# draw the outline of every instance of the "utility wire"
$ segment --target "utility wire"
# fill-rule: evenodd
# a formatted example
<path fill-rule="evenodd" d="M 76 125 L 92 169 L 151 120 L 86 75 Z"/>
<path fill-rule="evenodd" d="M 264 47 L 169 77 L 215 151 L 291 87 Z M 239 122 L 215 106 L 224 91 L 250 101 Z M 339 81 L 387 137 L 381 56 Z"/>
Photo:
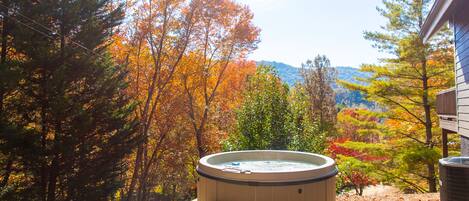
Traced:
<path fill-rule="evenodd" d="M 33 27 L 25 23 L 24 23 L 16 18 L 12 16 L 8 16 L 9 19 L 11 19 L 20 24 L 27 27 L 28 28 L 41 34 L 51 39 L 55 39 L 53 37 Z M 5 17 L 3 14 L 0 14 L 0 16 Z"/>
<path fill-rule="evenodd" d="M 66 37 L 64 36 L 63 36 L 59 33 L 34 20 L 24 15 L 17 11 L 14 12 L 18 14 L 18 15 L 43 28 L 49 31 L 50 33 L 48 34 L 41 31 L 25 23 L 10 15 L 8 16 L 7 17 L 11 18 L 15 21 L 22 25 L 27 27 L 32 30 L 37 32 L 53 40 L 56 38 L 52 37 L 53 36 Z M 100 59 L 105 59 L 103 56 L 93 50 L 90 49 L 86 47 L 80 43 L 72 40 L 68 38 L 69 41 L 75 45 L 87 51 L 95 56 L 102 58 Z M 9 10 L 12 9 L 8 7 L 1 3 L 0 2 L 0 7 L 7 8 L 5 9 Z M 5 17 L 6 17 L 4 14 L 0 14 L 0 16 Z"/>

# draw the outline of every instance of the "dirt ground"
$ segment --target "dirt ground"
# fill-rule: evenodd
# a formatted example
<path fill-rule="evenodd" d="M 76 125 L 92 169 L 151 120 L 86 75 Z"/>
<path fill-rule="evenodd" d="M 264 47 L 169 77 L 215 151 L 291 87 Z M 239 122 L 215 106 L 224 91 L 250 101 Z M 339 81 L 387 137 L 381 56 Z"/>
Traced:
<path fill-rule="evenodd" d="M 388 186 L 376 185 L 378 186 L 367 187 L 364 191 L 363 196 L 357 196 L 352 192 L 337 196 L 337 201 L 439 201 L 439 193 L 417 194 L 404 194 L 394 187 Z"/>

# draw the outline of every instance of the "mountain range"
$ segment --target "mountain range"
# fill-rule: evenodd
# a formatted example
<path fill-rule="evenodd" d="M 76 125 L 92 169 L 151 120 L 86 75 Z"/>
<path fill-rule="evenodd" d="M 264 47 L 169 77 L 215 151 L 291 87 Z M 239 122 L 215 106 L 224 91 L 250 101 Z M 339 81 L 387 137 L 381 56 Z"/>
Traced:
<path fill-rule="evenodd" d="M 271 61 L 266 61 L 262 60 L 257 62 L 256 61 L 257 65 L 263 65 L 270 66 L 274 67 L 277 71 L 282 81 L 292 86 L 297 82 L 301 82 L 302 78 L 300 74 L 300 67 L 295 67 L 281 62 Z M 337 74 L 337 79 L 346 81 L 354 83 L 362 83 L 355 78 L 367 78 L 371 75 L 365 72 L 361 72 L 358 68 L 342 66 L 335 67 Z M 332 86 L 335 88 L 338 86 Z"/>
<path fill-rule="evenodd" d="M 334 82 L 331 87 L 333 88 L 336 94 L 336 103 L 339 105 L 343 105 L 349 107 L 354 107 L 358 106 L 372 108 L 370 107 L 374 107 L 374 104 L 364 99 L 364 95 L 357 91 L 352 91 L 339 86 Z M 298 82 L 302 82 L 302 78 L 300 74 L 300 69 L 302 68 L 292 66 L 281 62 L 273 61 L 267 61 L 264 60 L 260 61 L 256 61 L 257 65 L 262 65 L 271 66 L 275 68 L 281 80 L 291 86 Z M 365 84 L 355 78 L 366 78 L 370 77 L 370 73 L 363 72 L 358 69 L 353 67 L 340 66 L 335 68 L 337 73 L 337 79 L 347 81 L 347 82 Z"/>

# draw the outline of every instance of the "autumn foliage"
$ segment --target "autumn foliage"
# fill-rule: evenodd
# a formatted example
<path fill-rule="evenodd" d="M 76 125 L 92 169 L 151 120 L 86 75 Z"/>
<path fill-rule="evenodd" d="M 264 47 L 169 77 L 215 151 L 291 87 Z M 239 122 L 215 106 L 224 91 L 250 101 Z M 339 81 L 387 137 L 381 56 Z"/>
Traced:
<path fill-rule="evenodd" d="M 115 35 L 115 42 L 111 48 L 119 63 L 129 65 L 129 87 L 127 92 L 140 103 L 135 115 L 140 121 L 140 135 L 143 141 L 129 161 L 131 168 L 127 174 L 127 183 L 120 196 L 130 200 L 146 200 L 157 194 L 162 194 L 173 199 L 188 199 L 195 193 L 194 188 L 195 176 L 194 169 L 199 157 L 221 150 L 220 141 L 225 138 L 234 120 L 233 109 L 239 105 L 247 77 L 255 72 L 255 63 L 245 60 L 245 56 L 257 47 L 259 29 L 252 24 L 253 15 L 248 8 L 229 0 L 151 0 L 133 4 L 126 9 L 130 11 L 129 22 L 121 26 L 121 32 Z"/>
<path fill-rule="evenodd" d="M 335 159 L 338 167 L 337 190 L 343 192 L 352 190 L 361 196 L 366 186 L 382 183 L 390 184 L 412 192 L 435 192 L 438 188 L 436 163 L 440 157 L 438 119 L 434 106 L 437 92 L 454 84 L 453 56 L 447 29 L 442 29 L 432 41 L 425 45 L 418 36 L 427 1 L 407 0 L 385 0 L 380 12 L 388 21 L 382 32 L 365 32 L 365 38 L 371 40 L 378 49 L 393 54 L 379 65 L 362 65 L 361 70 L 371 75 L 352 83 L 337 81 L 340 85 L 367 98 L 375 108 L 337 108 L 333 86 L 337 80 L 335 69 L 326 56 L 319 56 L 303 64 L 300 74 L 302 81 L 293 86 L 284 83 L 273 66 L 259 66 L 246 58 L 259 44 L 260 29 L 253 24 L 254 15 L 250 8 L 233 0 L 111 0 L 49 1 L 1 0 L 0 98 L 0 200 L 38 200 L 45 201 L 80 200 L 112 200 L 135 201 L 164 200 L 191 200 L 195 198 L 197 179 L 196 167 L 200 157 L 225 150 L 270 149 L 284 149 L 325 154 Z"/>
<path fill-rule="evenodd" d="M 337 126 L 339 137 L 330 141 L 326 151 L 337 161 L 340 172 L 338 178 L 338 191 L 344 191 L 352 188 L 358 195 L 362 195 L 363 191 L 366 186 L 377 184 L 378 181 L 384 180 L 382 176 L 375 174 L 378 170 L 375 164 L 380 164 L 389 160 L 388 156 L 381 149 L 385 148 L 380 143 L 383 138 L 383 129 L 381 125 L 381 119 L 373 112 L 366 109 L 356 108 L 345 108 L 337 115 Z"/>

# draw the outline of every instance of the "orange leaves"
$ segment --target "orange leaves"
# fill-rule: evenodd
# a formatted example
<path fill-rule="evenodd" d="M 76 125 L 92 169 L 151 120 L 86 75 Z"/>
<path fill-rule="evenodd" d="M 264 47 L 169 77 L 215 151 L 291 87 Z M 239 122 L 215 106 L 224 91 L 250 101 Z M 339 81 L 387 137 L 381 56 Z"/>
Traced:
<path fill-rule="evenodd" d="M 209 146 L 203 141 L 206 137 L 205 130 L 211 123 L 213 112 L 221 105 L 216 104 L 219 98 L 220 89 L 226 80 L 230 66 L 233 65 L 234 61 L 242 59 L 246 54 L 255 49 L 258 41 L 259 30 L 252 23 L 252 14 L 247 8 L 228 0 L 192 0 L 191 5 L 195 7 L 194 16 L 195 20 L 193 34 L 189 48 L 187 53 L 183 60 L 186 68 L 182 70 L 183 74 L 180 76 L 186 100 L 187 114 L 190 118 L 196 139 L 200 157 L 206 154 Z"/>
<path fill-rule="evenodd" d="M 226 77 L 224 81 L 220 87 L 219 93 L 220 101 L 219 101 L 222 105 L 223 109 L 227 111 L 232 110 L 238 106 L 241 102 L 242 97 L 242 93 L 247 83 L 246 81 L 248 76 L 255 74 L 256 70 L 256 64 L 254 61 L 238 60 L 229 65 L 226 71 Z"/>
<path fill-rule="evenodd" d="M 127 65 L 129 72 L 128 79 L 129 83 L 128 92 L 139 104 L 135 117 L 140 119 L 141 134 L 144 139 L 144 146 L 139 147 L 134 160 L 134 174 L 143 176 L 133 177 L 127 190 L 130 196 L 133 191 L 146 192 L 156 186 L 145 186 L 153 178 L 160 178 L 164 181 L 153 180 L 154 185 L 171 183 L 177 186 L 190 186 L 190 178 L 180 178 L 184 183 L 173 183 L 178 181 L 158 177 L 159 172 L 167 172 L 193 170 L 194 159 L 209 152 L 218 150 L 220 141 L 227 133 L 234 120 L 234 109 L 239 105 L 245 85 L 246 77 L 255 73 L 255 63 L 244 59 L 247 54 L 256 48 L 258 41 L 259 29 L 252 24 L 253 14 L 247 7 L 243 7 L 231 0 L 146 0 L 126 8 L 129 12 L 125 24 L 120 28 L 121 32 L 115 35 L 111 51 L 119 64 Z M 179 167 L 179 170 L 168 170 L 167 167 Z M 184 176 L 191 177 L 190 172 L 184 172 Z M 168 159 L 189 160 L 189 161 L 174 161 Z M 199 150 L 198 156 L 193 150 Z"/>
<path fill-rule="evenodd" d="M 259 33 L 259 29 L 252 24 L 253 13 L 247 8 L 229 0 L 193 0 L 202 5 L 197 13 L 197 22 L 195 28 L 195 33 L 194 42 L 201 46 L 196 46 L 190 51 L 195 51 L 210 59 L 229 60 L 233 59 L 235 54 L 237 56 L 244 55 L 257 47 Z"/>

